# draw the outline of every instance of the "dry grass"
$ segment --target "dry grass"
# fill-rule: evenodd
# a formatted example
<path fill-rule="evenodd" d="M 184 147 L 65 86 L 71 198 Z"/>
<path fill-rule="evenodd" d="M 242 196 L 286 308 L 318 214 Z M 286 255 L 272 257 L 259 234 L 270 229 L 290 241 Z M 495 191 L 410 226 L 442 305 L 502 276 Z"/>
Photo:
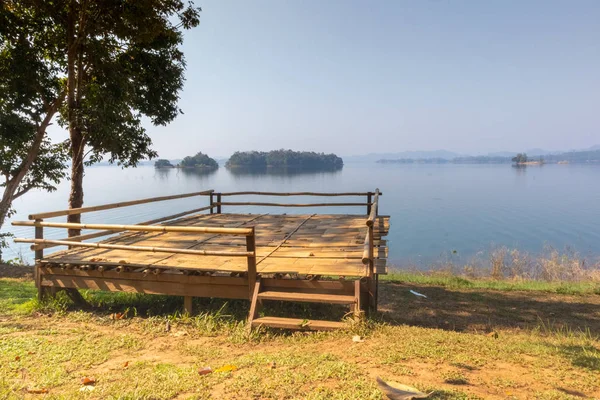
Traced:
<path fill-rule="evenodd" d="M 600 259 L 585 258 L 567 247 L 563 252 L 547 245 L 542 252 L 534 255 L 523 251 L 502 246 L 491 248 L 485 255 L 474 257 L 465 262 L 461 262 L 459 256 L 452 256 L 434 263 L 431 267 L 424 271 L 422 268 L 406 265 L 391 268 L 392 271 L 402 270 L 417 274 L 427 274 L 431 275 L 461 277 L 469 279 L 522 282 L 577 283 L 575 282 L 600 283 Z"/>

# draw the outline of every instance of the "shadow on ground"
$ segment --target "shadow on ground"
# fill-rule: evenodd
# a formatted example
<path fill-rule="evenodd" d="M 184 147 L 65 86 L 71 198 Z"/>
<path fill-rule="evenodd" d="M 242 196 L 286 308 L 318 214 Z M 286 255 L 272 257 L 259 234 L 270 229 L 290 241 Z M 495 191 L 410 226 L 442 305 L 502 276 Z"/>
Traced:
<path fill-rule="evenodd" d="M 538 292 L 506 292 L 486 290 L 472 290 L 452 289 L 436 286 L 384 282 L 380 282 L 379 309 L 383 319 L 390 324 L 404 324 L 460 331 L 490 331 L 496 329 L 528 329 L 537 328 L 553 330 L 561 329 L 582 330 L 589 329 L 591 333 L 600 332 L 600 295 L 561 295 Z M 418 297 L 409 290 L 424 294 L 427 298 Z"/>

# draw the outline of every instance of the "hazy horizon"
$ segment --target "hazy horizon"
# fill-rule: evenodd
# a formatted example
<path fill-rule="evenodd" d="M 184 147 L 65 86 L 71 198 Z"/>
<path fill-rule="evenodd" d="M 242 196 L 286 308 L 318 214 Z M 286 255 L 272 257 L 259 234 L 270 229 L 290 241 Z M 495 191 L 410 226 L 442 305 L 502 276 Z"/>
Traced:
<path fill-rule="evenodd" d="M 600 3 L 593 1 L 470 2 L 466 1 L 374 2 L 341 1 L 313 2 L 258 1 L 250 3 L 239 1 L 196 1 L 203 8 L 200 27 L 186 33 L 183 49 L 187 60 L 186 82 L 179 106 L 186 112 L 165 128 L 146 125 L 161 158 L 179 158 L 200 151 L 215 157 L 224 157 L 238 150 L 270 150 L 284 148 L 350 155 L 443 149 L 463 154 L 483 154 L 502 151 L 524 151 L 533 147 L 554 151 L 589 148 L 600 143 L 600 115 L 597 111 L 600 96 Z M 51 136 L 58 140 L 66 137 L 65 131 L 53 126 Z"/>

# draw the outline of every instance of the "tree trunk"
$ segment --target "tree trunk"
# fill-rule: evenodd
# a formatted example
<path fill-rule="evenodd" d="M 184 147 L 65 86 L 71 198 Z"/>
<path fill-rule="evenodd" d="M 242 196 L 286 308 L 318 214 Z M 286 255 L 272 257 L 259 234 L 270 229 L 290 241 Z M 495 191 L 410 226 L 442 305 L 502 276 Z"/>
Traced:
<path fill-rule="evenodd" d="M 84 148 L 85 146 L 81 132 L 78 127 L 72 126 L 70 130 L 72 159 L 71 176 L 71 187 L 69 201 L 69 208 L 79 208 L 83 206 L 83 201 L 84 197 L 83 186 L 84 167 L 83 160 Z M 69 215 L 67 221 L 74 223 L 81 223 L 81 214 L 75 214 L 73 215 Z M 69 237 L 80 235 L 82 230 L 78 229 L 69 229 L 68 232 Z"/>
<path fill-rule="evenodd" d="M 83 175 L 84 171 L 83 158 L 84 142 L 78 121 L 76 91 L 77 73 L 75 65 L 77 57 L 77 41 L 76 34 L 77 6 L 76 2 L 71 2 L 68 15 L 67 28 L 67 112 L 69 127 L 69 132 L 71 143 L 71 187 L 69 199 L 69 208 L 78 208 L 83 206 Z M 81 223 L 81 215 L 69 215 L 66 221 L 74 223 Z M 68 229 L 68 237 L 80 235 L 81 229 Z"/>

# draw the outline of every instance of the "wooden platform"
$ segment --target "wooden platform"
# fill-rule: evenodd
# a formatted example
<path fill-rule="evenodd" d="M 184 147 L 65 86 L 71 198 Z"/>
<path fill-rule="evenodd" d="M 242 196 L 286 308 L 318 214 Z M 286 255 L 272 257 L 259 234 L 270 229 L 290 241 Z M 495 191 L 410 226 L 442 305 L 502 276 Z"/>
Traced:
<path fill-rule="evenodd" d="M 262 304 L 269 301 L 310 302 L 348 305 L 356 317 L 365 311 L 377 309 L 378 274 L 386 274 L 387 244 L 383 238 L 389 231 L 389 217 L 378 214 L 380 192 L 350 193 L 277 193 L 245 192 L 219 193 L 207 191 L 29 215 L 30 221 L 16 221 L 13 225 L 35 227 L 35 239 L 17 238 L 16 242 L 32 243 L 36 258 L 36 284 L 40 300 L 63 289 L 73 298 L 82 300 L 77 289 L 83 289 L 183 296 L 185 311 L 192 313 L 192 297 L 215 297 L 251 300 L 248 322 L 249 327 L 265 326 L 294 329 L 335 329 L 345 326 L 341 321 L 311 321 L 260 315 Z M 134 225 L 124 225 L 47 222 L 46 219 L 195 196 L 207 196 L 210 205 Z M 347 214 L 223 213 L 223 207 L 233 210 L 237 206 L 266 207 L 309 207 L 366 206 L 367 214 Z M 221 197 L 240 196 L 292 196 L 335 197 L 366 196 L 367 202 L 270 203 L 264 202 L 224 202 Z M 44 238 L 44 229 L 69 229 L 74 235 L 60 240 Z M 50 252 L 46 249 L 68 245 L 66 250 Z M 93 230 L 93 233 L 76 234 L 81 230 Z M 104 240 L 93 242 L 87 240 L 108 237 Z"/>
<path fill-rule="evenodd" d="M 256 233 L 257 272 L 263 274 L 294 274 L 360 277 L 368 275 L 368 268 L 361 262 L 366 232 L 364 215 L 313 215 L 229 214 L 199 214 L 168 222 L 168 226 L 191 226 L 231 228 L 254 226 Z M 157 268 L 183 271 L 242 272 L 247 271 L 247 261 L 242 257 L 208 256 L 200 257 L 196 255 L 174 254 L 93 248 L 77 248 L 49 254 L 43 258 L 42 265 L 83 265 L 126 266 L 130 268 Z M 245 237 L 208 234 L 165 232 L 136 232 L 122 234 L 101 243 L 200 250 L 242 251 L 246 249 Z M 376 225 L 377 257 L 380 262 L 377 273 L 385 273 L 384 263 L 387 256 L 387 246 L 379 237 L 386 234 L 389 226 L 389 217 L 379 217 Z"/>

